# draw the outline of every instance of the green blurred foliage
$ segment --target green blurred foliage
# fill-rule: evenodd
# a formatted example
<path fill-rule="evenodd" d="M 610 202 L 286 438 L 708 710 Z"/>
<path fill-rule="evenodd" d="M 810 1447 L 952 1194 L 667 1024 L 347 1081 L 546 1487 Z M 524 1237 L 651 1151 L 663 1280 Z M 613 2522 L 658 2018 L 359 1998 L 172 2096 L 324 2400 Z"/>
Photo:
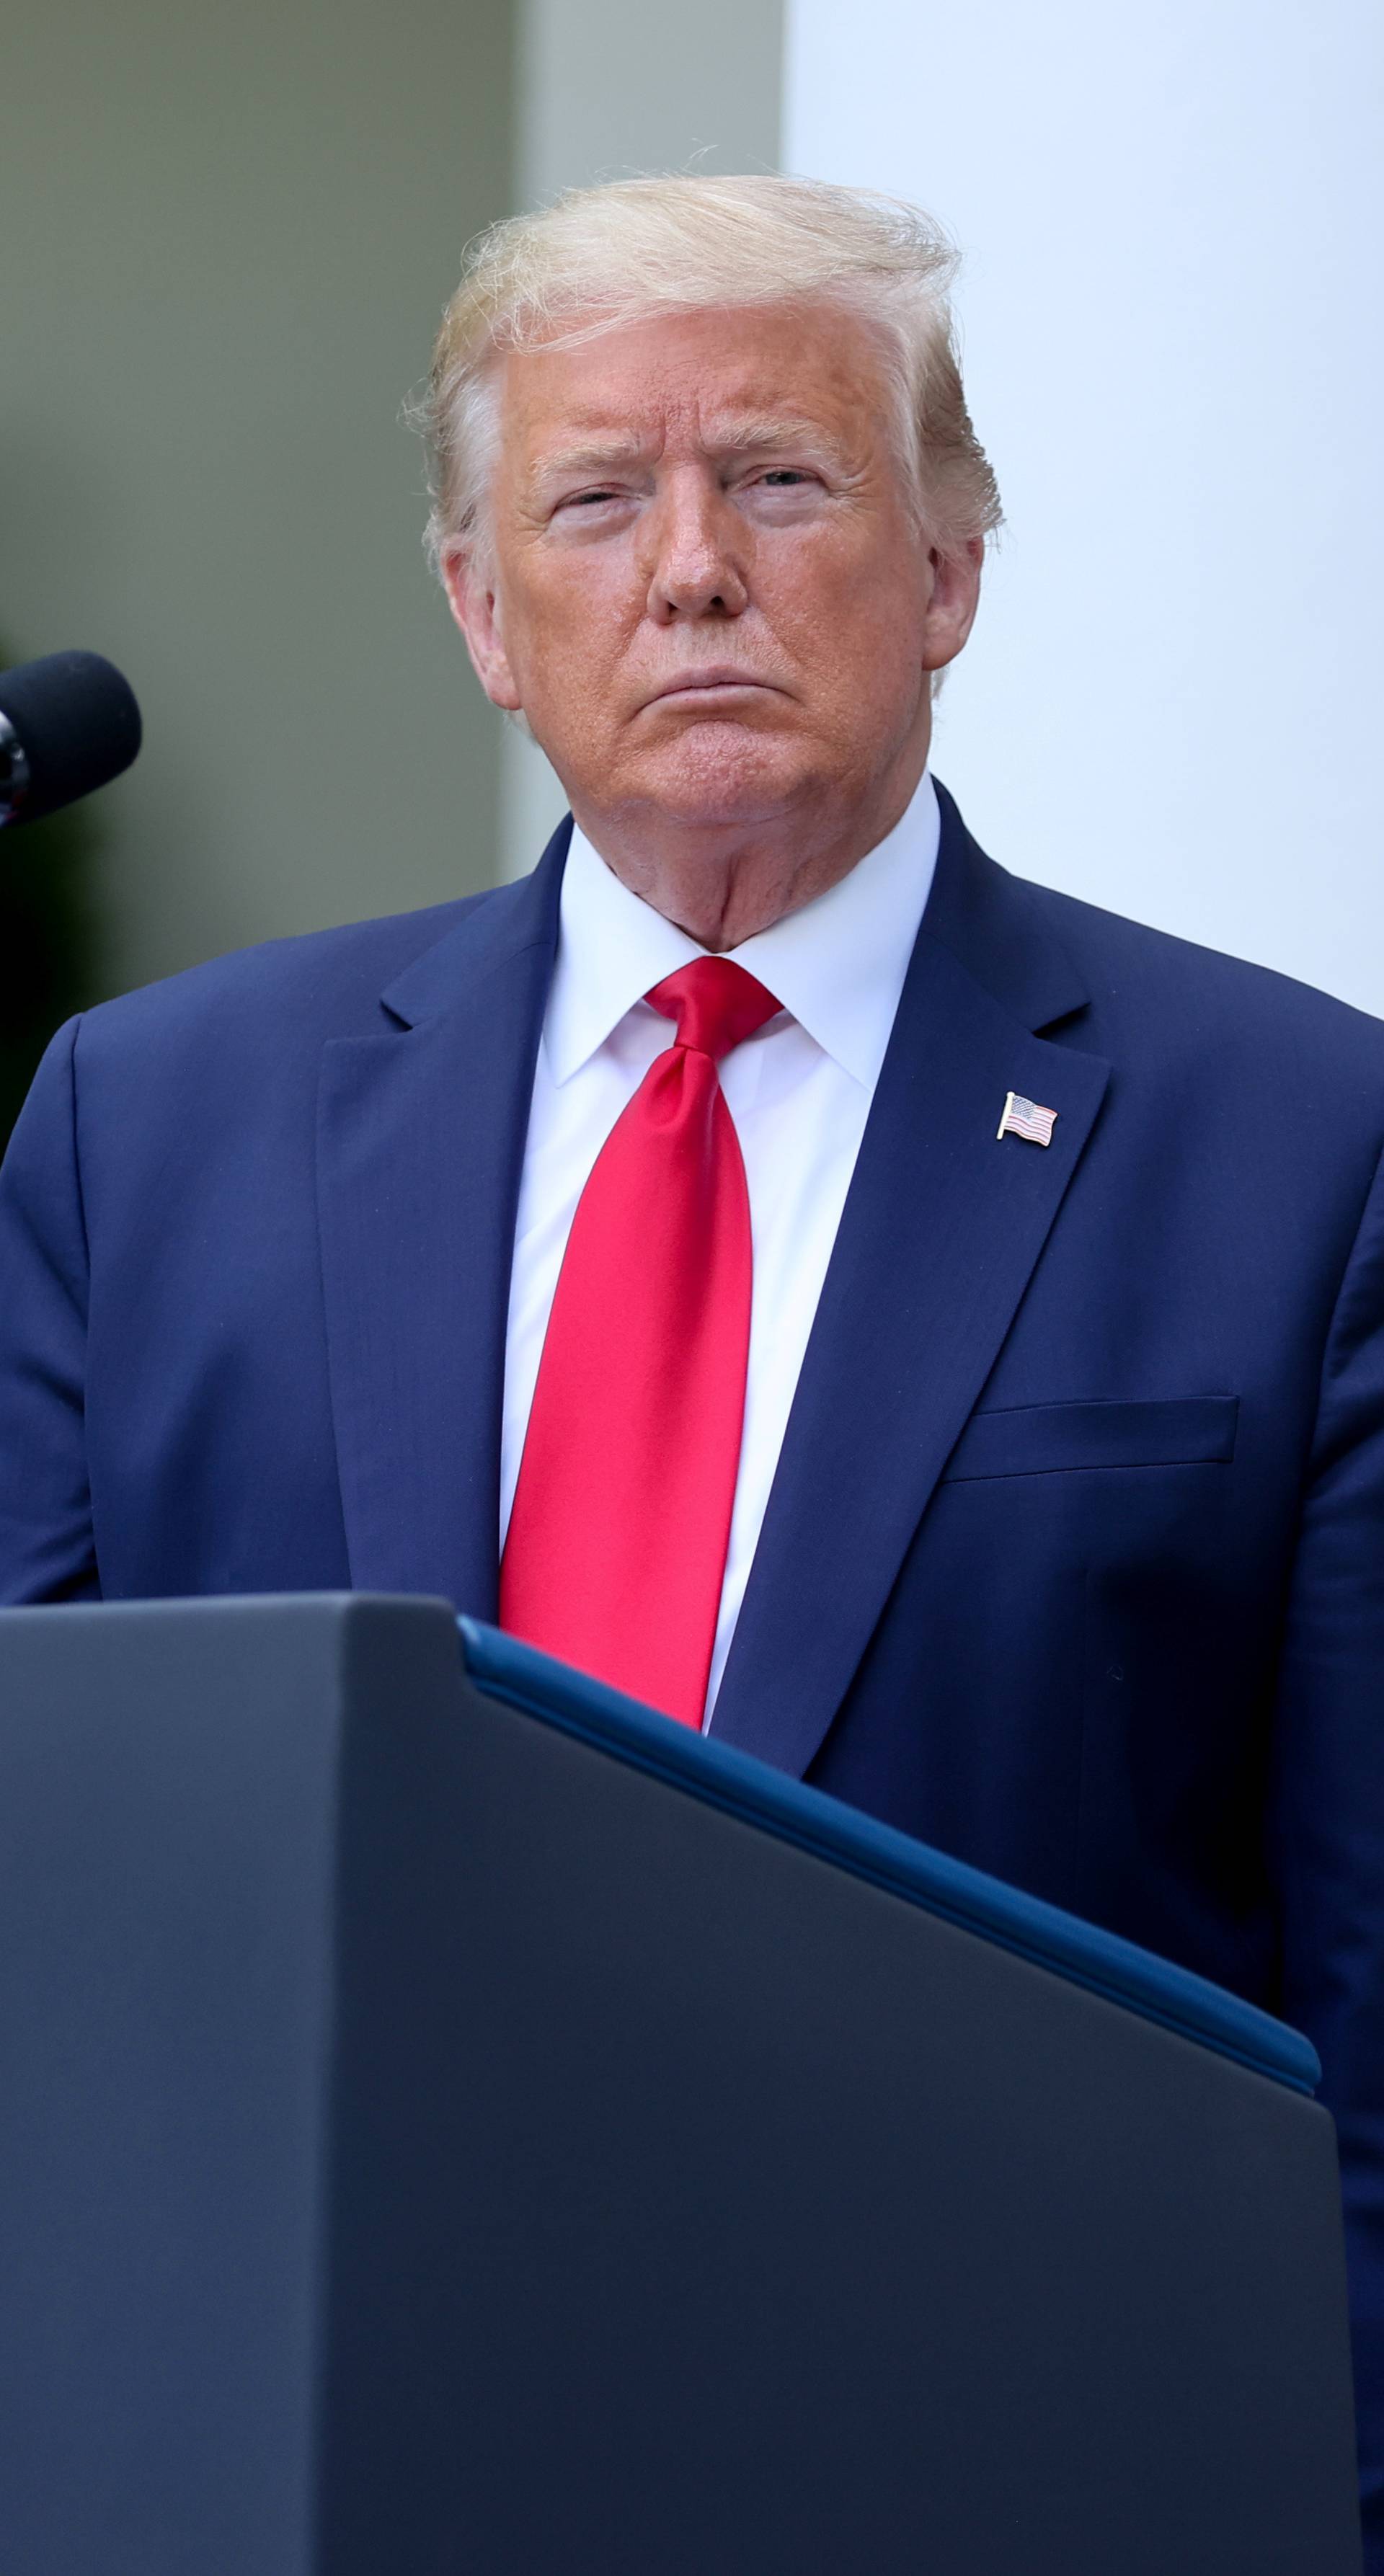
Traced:
<path fill-rule="evenodd" d="M 0 1151 L 7 1139 L 45 1045 L 64 1020 L 100 996 L 100 929 L 94 893 L 101 832 L 88 807 L 79 803 L 32 825 L 0 829 Z"/>

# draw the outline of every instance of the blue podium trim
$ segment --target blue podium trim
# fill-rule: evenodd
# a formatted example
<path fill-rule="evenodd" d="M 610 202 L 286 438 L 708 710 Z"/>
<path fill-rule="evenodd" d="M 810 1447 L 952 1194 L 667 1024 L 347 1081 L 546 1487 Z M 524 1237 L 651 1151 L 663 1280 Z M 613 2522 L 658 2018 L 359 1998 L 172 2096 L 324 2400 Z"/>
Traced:
<path fill-rule="evenodd" d="M 741 1752 L 699 1735 L 488 1625 L 464 1616 L 458 1620 L 465 1668 L 477 1689 L 963 1928 L 1302 2094 L 1313 2094 L 1322 2076 L 1318 2056 L 1306 2036 L 1196 1974 L 907 1836 Z"/>

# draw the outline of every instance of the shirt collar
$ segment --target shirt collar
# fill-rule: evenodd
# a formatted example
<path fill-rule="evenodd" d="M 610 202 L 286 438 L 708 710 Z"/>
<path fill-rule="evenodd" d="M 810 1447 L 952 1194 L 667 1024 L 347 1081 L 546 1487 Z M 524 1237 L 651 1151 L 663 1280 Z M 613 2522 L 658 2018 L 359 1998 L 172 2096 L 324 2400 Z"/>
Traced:
<path fill-rule="evenodd" d="M 772 991 L 787 1011 L 843 1070 L 871 1089 L 878 1076 L 935 869 L 941 813 L 927 772 L 896 827 L 827 892 L 728 953 Z M 631 1008 L 661 979 L 706 951 L 619 881 L 581 831 L 574 826 L 562 883 L 558 950 L 544 1026 L 544 1047 L 553 1081 L 563 1083 L 596 1052 Z"/>

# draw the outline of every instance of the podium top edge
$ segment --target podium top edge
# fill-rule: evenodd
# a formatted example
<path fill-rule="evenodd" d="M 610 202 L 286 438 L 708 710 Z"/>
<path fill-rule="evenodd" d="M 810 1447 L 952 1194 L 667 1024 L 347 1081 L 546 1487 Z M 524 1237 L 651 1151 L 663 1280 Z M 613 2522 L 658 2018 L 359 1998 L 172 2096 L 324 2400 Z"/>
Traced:
<path fill-rule="evenodd" d="M 482 1622 L 463 1616 L 458 1621 L 465 1670 L 479 1691 L 596 1747 L 1050 1971 L 1299 2093 L 1312 2096 L 1321 2080 L 1321 2064 L 1309 2039 L 1271 2015 L 1195 1973 L 919 1841 L 711 1737 L 703 1737 Z"/>

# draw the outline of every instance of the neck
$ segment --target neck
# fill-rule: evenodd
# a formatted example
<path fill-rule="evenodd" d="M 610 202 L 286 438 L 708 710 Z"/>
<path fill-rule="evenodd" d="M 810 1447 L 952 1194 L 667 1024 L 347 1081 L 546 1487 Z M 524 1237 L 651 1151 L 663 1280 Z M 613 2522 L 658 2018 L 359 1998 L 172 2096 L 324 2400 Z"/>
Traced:
<path fill-rule="evenodd" d="M 586 809 L 585 800 L 573 797 L 574 816 L 581 830 L 619 880 L 711 954 L 729 951 L 829 890 L 892 831 L 902 817 L 924 773 L 927 740 L 870 795 L 841 813 L 820 795 L 779 815 L 725 823 L 685 822 L 653 807 L 615 812 Z"/>

